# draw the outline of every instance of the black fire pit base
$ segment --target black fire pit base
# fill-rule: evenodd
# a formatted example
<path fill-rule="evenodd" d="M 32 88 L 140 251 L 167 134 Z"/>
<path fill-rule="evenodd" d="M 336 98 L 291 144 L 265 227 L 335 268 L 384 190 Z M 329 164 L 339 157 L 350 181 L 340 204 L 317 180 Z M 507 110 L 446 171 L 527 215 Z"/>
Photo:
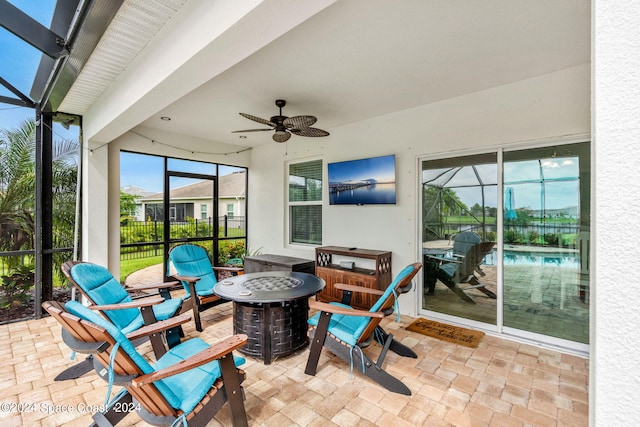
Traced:
<path fill-rule="evenodd" d="M 272 358 L 287 355 L 305 346 L 308 342 L 307 334 L 308 328 L 307 324 L 308 316 L 308 297 L 288 301 L 267 303 L 256 303 L 234 302 L 234 334 L 247 334 L 249 343 L 238 349 L 241 353 L 263 359 L 265 364 L 270 364 Z"/>

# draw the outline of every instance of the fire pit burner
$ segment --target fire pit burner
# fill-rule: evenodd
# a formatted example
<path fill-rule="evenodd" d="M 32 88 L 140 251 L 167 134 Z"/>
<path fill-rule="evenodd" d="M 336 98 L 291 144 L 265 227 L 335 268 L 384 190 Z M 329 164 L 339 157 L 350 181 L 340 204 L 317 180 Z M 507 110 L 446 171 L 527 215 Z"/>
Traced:
<path fill-rule="evenodd" d="M 249 290 L 276 291 L 291 289 L 302 285 L 303 281 L 292 277 L 270 277 L 261 277 L 244 281 L 240 285 L 240 286 Z"/>

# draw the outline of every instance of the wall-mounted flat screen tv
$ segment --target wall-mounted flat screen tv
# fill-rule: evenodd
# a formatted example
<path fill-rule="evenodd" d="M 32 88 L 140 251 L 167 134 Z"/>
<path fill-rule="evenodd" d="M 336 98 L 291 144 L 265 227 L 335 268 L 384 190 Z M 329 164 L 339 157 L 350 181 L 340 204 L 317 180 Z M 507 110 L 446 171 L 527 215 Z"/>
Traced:
<path fill-rule="evenodd" d="M 328 164 L 329 195 L 330 205 L 340 205 L 396 204 L 395 159 L 395 155 L 338 162 Z"/>

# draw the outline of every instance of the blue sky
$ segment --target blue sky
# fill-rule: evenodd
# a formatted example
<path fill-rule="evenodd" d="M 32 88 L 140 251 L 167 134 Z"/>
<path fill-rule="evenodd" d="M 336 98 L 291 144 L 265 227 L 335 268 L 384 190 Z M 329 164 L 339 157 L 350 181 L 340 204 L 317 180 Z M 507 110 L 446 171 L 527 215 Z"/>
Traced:
<path fill-rule="evenodd" d="M 330 182 L 339 182 L 363 180 L 373 178 L 380 182 L 395 182 L 395 156 L 392 155 L 388 156 L 380 157 L 333 163 L 328 163 L 328 174 Z"/>
<path fill-rule="evenodd" d="M 134 186 L 153 192 L 159 192 L 163 191 L 164 178 L 164 158 L 156 156 L 125 152 L 121 152 L 120 157 L 120 167 L 121 171 L 120 180 L 121 187 Z M 168 166 L 169 170 L 207 175 L 215 175 L 215 165 L 208 163 L 176 159 L 169 159 Z M 186 185 L 192 184 L 198 181 L 193 179 L 172 177 L 170 184 L 172 189 Z M 242 170 L 242 168 L 220 165 L 219 170 L 219 175 L 222 176 L 238 171 Z"/>
<path fill-rule="evenodd" d="M 36 49 L 4 29 L 0 27 L 0 76 L 25 95 L 30 96 L 31 87 L 41 58 L 41 53 Z M 22 10 L 44 25 L 48 27 L 51 21 L 56 0 L 10 0 L 9 2 Z M 21 123 L 28 119 L 35 119 L 35 111 L 30 108 L 20 107 L 13 105 L 0 103 L 0 129 L 14 129 L 19 128 Z M 54 123 L 54 138 L 65 139 L 78 139 L 79 131 L 77 127 L 72 127 L 68 130 L 64 129 L 60 124 Z M 16 98 L 16 96 L 0 84 L 0 95 Z"/>
<path fill-rule="evenodd" d="M 41 56 L 39 51 L 1 27 L 0 32 L 0 75 L 6 80 L 23 93 L 29 95 Z M 13 5 L 20 9 L 45 26 L 49 27 L 52 19 L 55 2 L 55 0 L 9 0 Z M 9 96 L 12 93 L 0 85 L 0 94 Z"/>
<path fill-rule="evenodd" d="M 30 96 L 31 87 L 42 53 L 0 27 L 0 76 L 24 94 Z M 121 186 L 134 185 L 149 191 L 158 192 L 162 191 L 164 165 L 161 157 L 134 155 L 130 153 L 123 153 L 121 157 Z M 35 119 L 35 109 L 0 103 L 0 130 L 4 129 L 9 130 L 18 129 L 25 120 Z M 44 25 L 48 26 L 51 20 L 54 2 L 49 0 L 30 0 L 28 1 L 12 1 L 12 3 L 31 15 Z M 215 171 L 210 164 L 182 161 L 173 159 L 169 165 L 170 169 L 180 171 L 214 175 Z M 67 130 L 60 124 L 54 122 L 53 128 L 54 140 L 61 139 L 68 139 L 79 140 L 79 127 L 73 125 Z M 193 183 L 193 180 L 187 180 L 176 178 L 171 182 L 172 188 Z M 17 98 L 12 92 L 0 85 L 0 95 Z M 220 167 L 220 175 L 227 174 L 239 169 Z"/>
<path fill-rule="evenodd" d="M 536 210 L 541 209 L 543 204 L 541 182 L 545 181 L 544 190 L 544 202 L 546 209 L 560 209 L 579 205 L 579 157 L 560 157 L 554 158 L 505 162 L 503 166 L 504 188 L 512 188 L 515 208 L 528 208 Z M 485 184 L 484 193 L 480 190 L 478 178 L 470 167 L 463 168 L 449 181 L 451 174 L 444 174 L 436 183 L 454 189 L 461 201 L 470 207 L 476 204 L 492 207 L 497 206 L 497 182 L 498 176 L 497 163 L 487 165 L 477 165 L 477 171 L 481 180 Z M 430 181 L 450 168 L 443 168 L 423 171 L 423 182 Z"/>
<path fill-rule="evenodd" d="M 26 96 L 31 97 L 31 89 L 42 55 L 40 51 L 4 29 L 0 27 L 0 76 Z M 123 153 L 121 157 L 121 186 L 135 185 L 149 191 L 158 192 L 162 191 L 164 166 L 162 158 Z M 56 0 L 10 0 L 8 1 L 35 19 L 43 25 L 49 27 L 52 19 Z M 0 129 L 18 129 L 25 120 L 35 119 L 35 109 L 0 103 Z M 188 162 L 173 159 L 169 164 L 170 169 L 179 171 L 215 175 L 215 170 L 211 165 L 198 162 Z M 58 123 L 54 123 L 53 127 L 54 139 L 70 139 L 79 140 L 79 128 L 73 125 L 68 130 Z M 194 182 L 176 178 L 172 181 L 171 186 L 176 187 Z M 0 85 L 0 95 L 17 98 L 11 91 Z M 219 173 L 224 175 L 240 169 L 227 167 L 221 167 Z"/>

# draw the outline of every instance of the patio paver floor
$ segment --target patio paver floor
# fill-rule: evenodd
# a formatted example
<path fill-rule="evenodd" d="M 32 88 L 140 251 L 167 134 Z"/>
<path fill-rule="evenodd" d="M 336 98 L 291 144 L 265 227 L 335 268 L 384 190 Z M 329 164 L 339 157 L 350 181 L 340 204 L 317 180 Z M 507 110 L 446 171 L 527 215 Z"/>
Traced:
<path fill-rule="evenodd" d="M 404 330 L 413 319 L 404 315 L 401 323 L 395 323 L 395 316 L 390 316 L 382 321 L 385 329 L 417 352 L 418 359 L 402 358 L 390 352 L 384 366 L 412 389 L 412 397 L 390 393 L 355 370 L 351 379 L 348 365 L 324 349 L 315 378 L 303 373 L 309 350 L 304 349 L 290 356 L 277 359 L 267 366 L 260 361 L 249 357 L 243 367 L 247 373 L 245 405 L 250 425 L 255 426 L 514 426 L 588 426 L 588 359 L 486 335 L 477 348 L 467 348 Z M 71 352 L 61 340 L 59 326 L 53 318 L 47 318 L 0 325 L 0 339 L 3 343 L 0 355 L 5 362 L 0 365 L 0 421 L 3 427 L 22 426 L 85 426 L 91 424 L 91 413 L 85 410 L 86 405 L 101 405 L 104 401 L 108 386 L 92 372 L 76 380 L 54 382 L 53 378 L 62 370 L 85 357 L 79 354 L 75 361 L 70 360 Z M 232 334 L 232 304 L 225 304 L 202 313 L 205 330 L 198 335 L 191 322 L 185 326 L 186 337 L 199 336 L 211 343 Z M 211 422 L 210 426 L 231 425 L 226 405 Z M 119 425 L 146 426 L 135 414 L 129 414 Z M 365 351 L 374 356 L 380 351 L 379 345 L 373 345 Z M 152 356 L 149 343 L 143 350 Z"/>

